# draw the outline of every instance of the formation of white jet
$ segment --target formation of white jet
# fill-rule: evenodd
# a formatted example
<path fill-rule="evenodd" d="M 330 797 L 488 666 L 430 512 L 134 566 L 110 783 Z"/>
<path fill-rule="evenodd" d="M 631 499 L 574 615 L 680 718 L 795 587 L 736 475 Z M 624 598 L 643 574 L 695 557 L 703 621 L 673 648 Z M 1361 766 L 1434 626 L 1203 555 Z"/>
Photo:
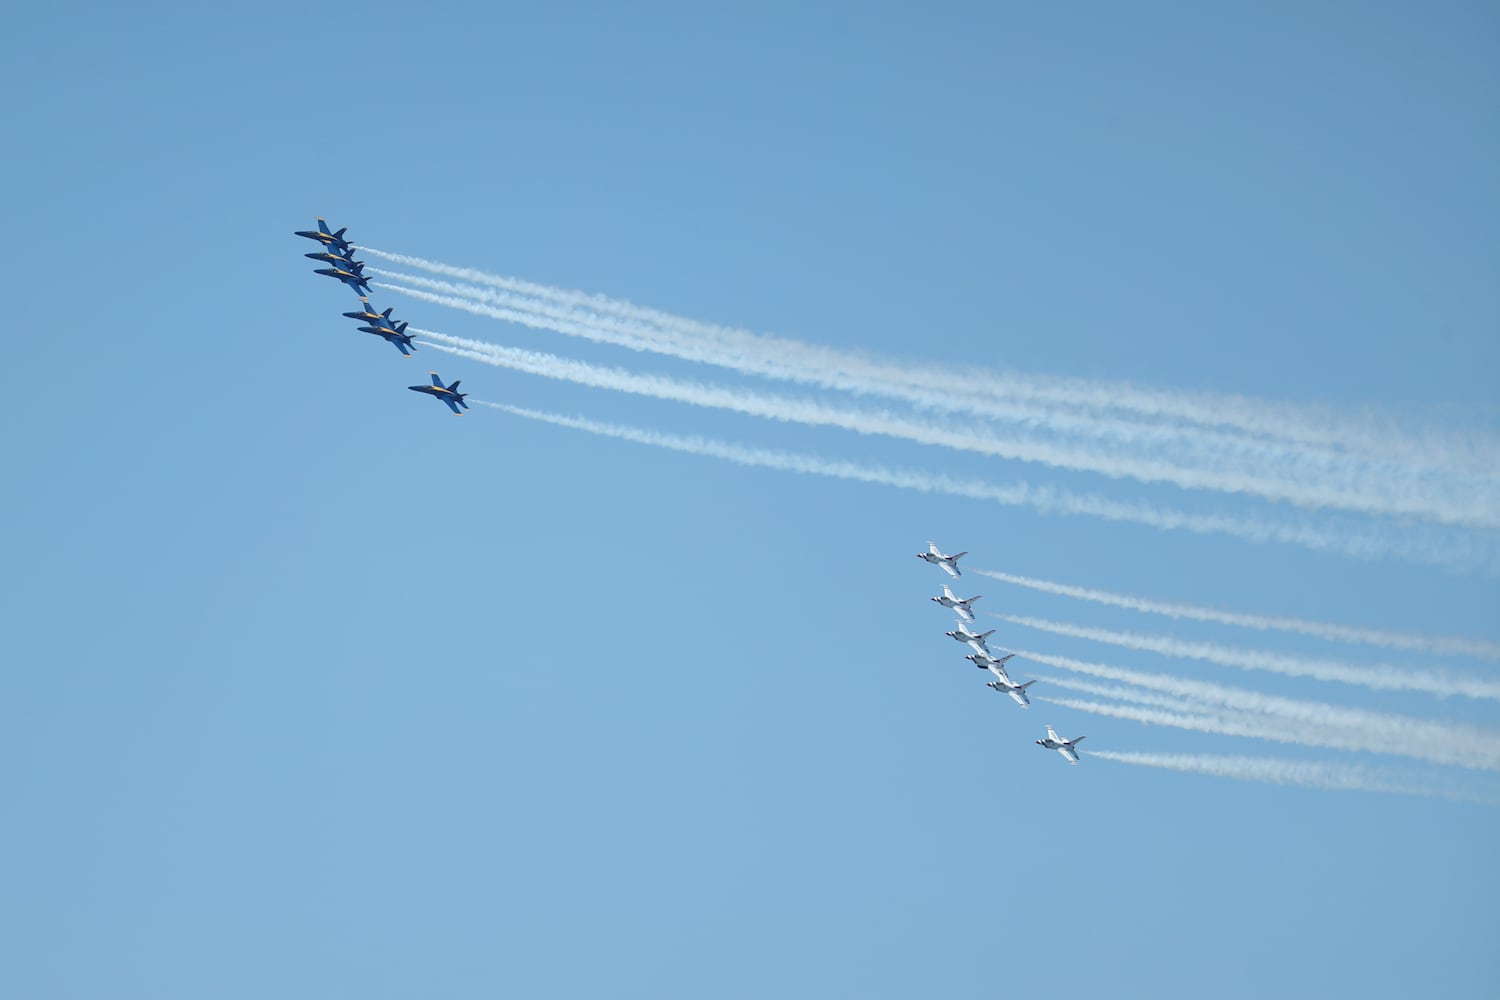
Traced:
<path fill-rule="evenodd" d="M 975 621 L 971 605 L 981 597 L 958 598 L 947 584 L 942 584 L 943 595 L 929 598 L 944 608 L 952 609 L 960 618 L 954 630 L 944 633 L 949 637 L 970 647 L 974 651 L 965 657 L 978 668 L 988 670 L 996 678 L 986 683 L 987 688 L 1007 695 L 1024 709 L 1031 705 L 1026 691 L 1036 680 L 1017 683 L 1009 677 L 1004 665 L 1017 654 L 1011 652 L 997 658 L 987 645 L 987 640 L 996 630 L 977 633 L 969 629 L 968 624 Z M 956 579 L 961 575 L 956 562 L 968 552 L 946 555 L 930 540 L 927 552 L 917 553 L 918 557 L 941 568 Z M 1049 724 L 1046 739 L 1034 741 L 1038 745 L 1057 750 L 1073 765 L 1081 760 L 1073 747 L 1085 737 L 1066 740 L 1060 738 Z"/>

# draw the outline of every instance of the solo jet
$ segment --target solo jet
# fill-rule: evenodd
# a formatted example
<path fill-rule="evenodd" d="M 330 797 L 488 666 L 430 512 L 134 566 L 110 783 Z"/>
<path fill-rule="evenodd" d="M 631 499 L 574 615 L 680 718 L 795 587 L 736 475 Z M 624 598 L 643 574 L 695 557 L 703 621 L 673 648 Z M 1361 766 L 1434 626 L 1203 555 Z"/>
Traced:
<path fill-rule="evenodd" d="M 965 599 L 959 599 L 952 592 L 948 585 L 943 584 L 943 596 L 933 597 L 929 599 L 938 603 L 942 606 L 953 610 L 964 620 L 971 623 L 975 620 L 971 607 L 972 602 L 981 599 L 982 595 L 978 595 Z"/>
<path fill-rule="evenodd" d="M 1009 680 L 1003 665 L 1017 654 L 1009 653 L 999 659 L 985 653 L 976 653 L 965 656 L 978 668 L 989 670 L 1001 679 Z"/>
<path fill-rule="evenodd" d="M 316 269 L 316 273 L 334 277 L 350 286 L 363 298 L 369 293 L 368 281 L 362 274 L 364 263 L 342 260 L 328 268 Z"/>
<path fill-rule="evenodd" d="M 960 552 L 951 556 L 943 554 L 933 542 L 929 541 L 929 548 L 928 552 L 917 554 L 918 558 L 939 566 L 955 578 L 958 578 L 961 574 L 957 567 L 957 560 L 968 553 Z"/>
<path fill-rule="evenodd" d="M 1014 684 L 1002 670 L 996 671 L 998 680 L 987 682 L 986 686 L 998 692 L 1006 693 L 1023 708 L 1029 708 L 1029 699 L 1025 690 L 1035 683 L 1035 680 L 1025 682 L 1021 684 Z"/>
<path fill-rule="evenodd" d="M 959 622 L 957 629 L 944 633 L 949 637 L 961 642 L 967 643 L 976 653 L 988 656 L 991 655 L 986 643 L 987 637 L 993 634 L 995 630 L 993 629 L 981 634 L 977 634 L 969 631 L 963 622 Z"/>
<path fill-rule="evenodd" d="M 348 227 L 342 228 L 335 233 L 330 231 L 324 219 L 318 216 L 317 221 L 318 231 L 296 231 L 295 235 L 315 240 L 347 257 L 352 251 L 352 244 L 343 238 Z"/>
<path fill-rule="evenodd" d="M 408 386 L 410 390 L 432 395 L 444 402 L 455 414 L 462 415 L 460 405 L 465 409 L 469 408 L 465 400 L 467 394 L 463 394 L 456 391 L 461 381 L 457 380 L 450 385 L 445 387 L 436 372 L 431 372 L 432 384 L 428 385 Z"/>
<path fill-rule="evenodd" d="M 363 311 L 344 313 L 345 317 L 358 320 L 365 320 L 368 324 L 360 327 L 359 331 L 381 336 L 398 349 L 404 357 L 411 357 L 411 351 L 415 350 L 410 336 L 405 333 L 408 323 L 404 321 L 397 324 L 391 320 L 392 307 L 388 307 L 383 313 L 376 313 L 366 299 L 361 299 L 364 303 Z"/>
<path fill-rule="evenodd" d="M 1073 765 L 1079 764 L 1080 760 L 1075 748 L 1077 744 L 1087 737 L 1082 736 L 1069 740 L 1061 739 L 1051 725 L 1046 726 L 1047 738 L 1033 741 L 1038 745 L 1057 750 Z"/>

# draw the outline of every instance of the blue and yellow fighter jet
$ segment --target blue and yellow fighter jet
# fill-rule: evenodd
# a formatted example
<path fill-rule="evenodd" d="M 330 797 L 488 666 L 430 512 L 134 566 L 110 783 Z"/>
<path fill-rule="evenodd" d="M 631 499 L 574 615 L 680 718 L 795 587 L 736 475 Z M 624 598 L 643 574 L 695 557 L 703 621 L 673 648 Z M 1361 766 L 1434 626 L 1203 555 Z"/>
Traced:
<path fill-rule="evenodd" d="M 444 402 L 455 414 L 462 415 L 460 405 L 465 409 L 469 408 L 465 400 L 467 394 L 463 394 L 456 391 L 461 381 L 457 380 L 449 386 L 445 387 L 436 372 L 430 372 L 432 379 L 432 385 L 409 386 L 410 390 L 432 395 Z"/>
<path fill-rule="evenodd" d="M 367 300 L 362 297 L 363 311 L 344 313 L 345 317 L 364 321 L 368 324 L 360 327 L 359 331 L 381 336 L 398 349 L 404 357 L 411 357 L 411 351 L 415 350 L 411 337 L 405 334 L 408 323 L 404 321 L 397 323 L 391 319 L 391 306 L 380 313 L 375 312 Z"/>
<path fill-rule="evenodd" d="M 317 220 L 318 231 L 296 231 L 294 235 L 316 240 L 344 256 L 348 256 L 352 253 L 353 245 L 343 238 L 348 227 L 342 228 L 335 233 L 330 231 L 324 219 L 318 216 Z"/>
<path fill-rule="evenodd" d="M 330 249 L 321 252 L 304 254 L 305 257 L 335 265 L 342 264 L 353 264 L 352 253 L 346 254 L 341 254 Z"/>
<path fill-rule="evenodd" d="M 365 262 L 342 259 L 328 268 L 316 269 L 315 273 L 332 276 L 352 287 L 363 299 L 370 291 L 367 279 L 362 274 Z"/>

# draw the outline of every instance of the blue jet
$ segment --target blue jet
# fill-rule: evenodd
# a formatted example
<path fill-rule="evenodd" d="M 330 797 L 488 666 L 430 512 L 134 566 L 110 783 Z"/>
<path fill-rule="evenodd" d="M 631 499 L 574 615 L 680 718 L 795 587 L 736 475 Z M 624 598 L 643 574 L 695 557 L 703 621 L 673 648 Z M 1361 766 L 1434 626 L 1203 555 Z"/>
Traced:
<path fill-rule="evenodd" d="M 410 390 L 431 395 L 441 400 L 457 415 L 462 415 L 460 405 L 465 409 L 469 408 L 465 400 L 467 394 L 463 394 L 456 391 L 461 381 L 457 380 L 446 388 L 436 372 L 430 372 L 433 384 L 429 385 L 408 386 Z"/>
<path fill-rule="evenodd" d="M 330 231 L 324 219 L 317 217 L 318 231 L 296 231 L 295 235 L 315 240 L 346 256 L 352 253 L 352 244 L 343 238 L 348 227 L 342 228 L 335 233 Z"/>
<path fill-rule="evenodd" d="M 342 264 L 353 264 L 352 252 L 343 254 L 330 250 L 325 250 L 321 252 L 304 254 L 305 257 L 335 265 Z"/>
<path fill-rule="evenodd" d="M 342 314 L 351 319 L 366 321 L 367 325 L 359 327 L 359 331 L 381 336 L 393 345 L 406 357 L 411 357 L 411 351 L 415 350 L 411 337 L 405 334 L 408 323 L 404 321 L 397 323 L 391 319 L 391 307 L 377 314 L 368 301 L 362 297 L 363 307 L 362 312 L 351 312 Z"/>
<path fill-rule="evenodd" d="M 360 261 L 353 261 L 343 260 L 327 268 L 316 269 L 316 273 L 334 277 L 350 286 L 363 298 L 370 291 L 368 281 L 362 274 L 364 263 Z"/>

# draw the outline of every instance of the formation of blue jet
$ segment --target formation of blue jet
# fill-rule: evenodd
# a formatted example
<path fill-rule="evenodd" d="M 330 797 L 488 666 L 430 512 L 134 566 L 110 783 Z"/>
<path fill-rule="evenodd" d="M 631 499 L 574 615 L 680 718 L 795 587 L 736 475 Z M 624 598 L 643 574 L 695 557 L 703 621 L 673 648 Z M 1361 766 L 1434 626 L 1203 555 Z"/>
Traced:
<path fill-rule="evenodd" d="M 319 252 L 304 254 L 309 258 L 329 266 L 316 269 L 316 273 L 333 277 L 352 288 L 360 298 L 360 311 L 342 313 L 346 317 L 361 323 L 358 329 L 362 332 L 379 336 L 391 344 L 405 357 L 410 358 L 415 349 L 411 336 L 406 333 L 408 322 L 395 322 L 391 316 L 392 308 L 377 312 L 368 297 L 370 287 L 363 273 L 365 262 L 353 259 L 355 245 L 345 238 L 347 227 L 332 232 L 324 219 L 319 216 L 316 230 L 296 231 L 295 235 L 319 242 L 322 248 Z M 431 395 L 445 403 L 455 414 L 462 415 L 463 409 L 468 409 L 464 394 L 457 392 L 458 380 L 446 386 L 434 371 L 431 385 L 410 386 L 412 390 Z"/>

